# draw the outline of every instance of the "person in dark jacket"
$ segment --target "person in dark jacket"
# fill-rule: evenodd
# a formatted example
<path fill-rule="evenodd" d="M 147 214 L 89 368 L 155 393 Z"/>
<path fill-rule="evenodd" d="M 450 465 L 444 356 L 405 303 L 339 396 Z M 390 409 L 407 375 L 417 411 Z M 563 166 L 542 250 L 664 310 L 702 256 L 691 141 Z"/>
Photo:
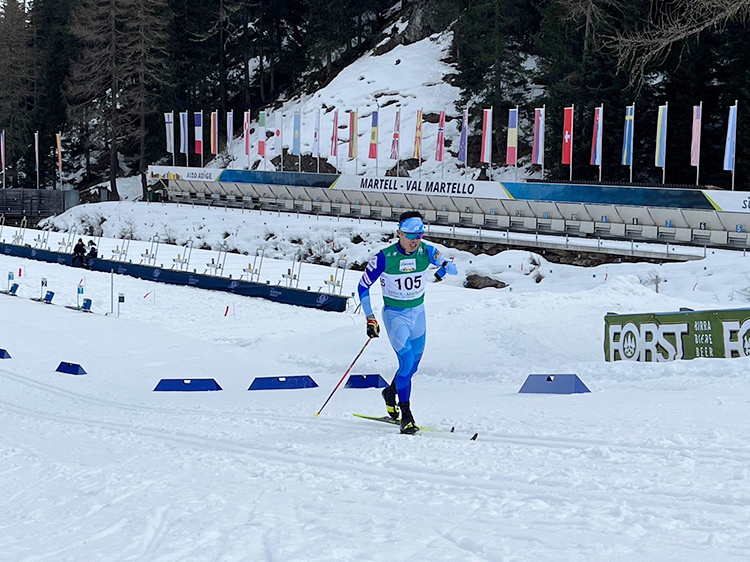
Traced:
<path fill-rule="evenodd" d="M 97 247 L 94 241 L 92 240 L 88 243 L 89 247 L 88 252 L 86 256 L 86 265 L 88 265 L 89 260 L 94 259 L 98 257 L 98 252 Z"/>
<path fill-rule="evenodd" d="M 76 266 L 76 261 L 82 267 L 85 263 L 86 246 L 80 237 L 73 251 L 74 255 L 72 260 L 71 265 Z"/>

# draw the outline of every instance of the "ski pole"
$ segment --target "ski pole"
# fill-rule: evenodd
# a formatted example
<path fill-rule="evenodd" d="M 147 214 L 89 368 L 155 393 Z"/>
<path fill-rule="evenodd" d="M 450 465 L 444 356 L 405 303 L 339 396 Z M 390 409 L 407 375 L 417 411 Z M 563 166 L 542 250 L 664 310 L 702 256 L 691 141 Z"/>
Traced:
<path fill-rule="evenodd" d="M 368 339 L 352 363 L 331 393 L 328 397 L 323 405 L 320 409 L 316 414 L 316 417 L 318 417 L 332 397 L 341 384 L 345 379 L 371 340 L 369 337 Z"/>

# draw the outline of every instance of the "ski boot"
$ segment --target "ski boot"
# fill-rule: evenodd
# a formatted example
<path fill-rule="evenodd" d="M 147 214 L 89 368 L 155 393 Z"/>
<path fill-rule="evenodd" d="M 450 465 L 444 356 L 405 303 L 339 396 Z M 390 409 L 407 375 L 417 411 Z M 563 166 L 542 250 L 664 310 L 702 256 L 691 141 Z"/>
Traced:
<path fill-rule="evenodd" d="M 393 420 L 398 421 L 400 413 L 396 400 L 397 393 L 394 380 L 388 387 L 384 388 L 381 394 L 385 402 L 388 414 Z"/>
<path fill-rule="evenodd" d="M 412 435 L 417 433 L 420 429 L 415 423 L 413 416 L 410 409 L 410 402 L 401 402 L 400 404 L 402 416 L 400 426 L 400 433 Z"/>

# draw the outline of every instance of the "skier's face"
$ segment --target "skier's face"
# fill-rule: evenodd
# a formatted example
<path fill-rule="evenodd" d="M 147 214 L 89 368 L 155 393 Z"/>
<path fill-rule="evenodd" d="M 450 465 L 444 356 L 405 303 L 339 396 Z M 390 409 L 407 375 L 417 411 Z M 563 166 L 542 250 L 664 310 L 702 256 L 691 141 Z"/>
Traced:
<path fill-rule="evenodd" d="M 411 238 L 407 237 L 407 235 L 400 231 L 398 231 L 398 236 L 400 245 L 406 252 L 410 254 L 416 251 L 420 244 L 422 237 L 416 238 Z"/>

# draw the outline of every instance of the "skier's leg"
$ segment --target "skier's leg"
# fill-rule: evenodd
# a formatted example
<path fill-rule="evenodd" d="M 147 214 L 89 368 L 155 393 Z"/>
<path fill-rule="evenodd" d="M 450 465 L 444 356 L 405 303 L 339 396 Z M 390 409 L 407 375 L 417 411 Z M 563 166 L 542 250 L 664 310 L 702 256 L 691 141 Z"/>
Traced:
<path fill-rule="evenodd" d="M 412 318 L 411 311 L 407 309 L 395 309 L 387 307 L 383 309 L 383 319 L 390 342 L 398 357 L 399 365 L 394 381 L 400 402 L 408 401 L 410 390 L 410 375 L 413 374 L 412 370 L 415 357 L 410 343 Z"/>

